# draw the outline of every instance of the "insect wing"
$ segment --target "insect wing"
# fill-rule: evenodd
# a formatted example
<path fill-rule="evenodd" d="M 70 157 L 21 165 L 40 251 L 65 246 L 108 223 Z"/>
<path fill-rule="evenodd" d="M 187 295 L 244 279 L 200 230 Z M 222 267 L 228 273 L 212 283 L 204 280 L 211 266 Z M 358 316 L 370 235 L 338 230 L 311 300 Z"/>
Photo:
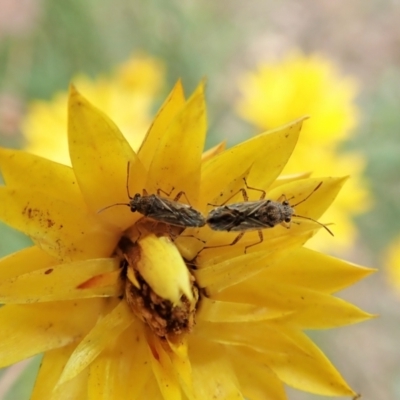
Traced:
<path fill-rule="evenodd" d="M 205 219 L 202 214 L 188 205 L 170 200 L 165 198 L 154 196 L 152 206 L 146 216 L 155 220 L 176 226 L 185 227 L 200 227 L 205 225 Z"/>
<path fill-rule="evenodd" d="M 256 216 L 261 207 L 268 203 L 265 201 L 252 201 L 250 202 L 244 202 L 236 203 L 216 208 L 210 211 L 207 218 L 207 222 L 211 229 L 221 231 L 249 231 L 270 228 L 271 226 L 262 221 Z"/>

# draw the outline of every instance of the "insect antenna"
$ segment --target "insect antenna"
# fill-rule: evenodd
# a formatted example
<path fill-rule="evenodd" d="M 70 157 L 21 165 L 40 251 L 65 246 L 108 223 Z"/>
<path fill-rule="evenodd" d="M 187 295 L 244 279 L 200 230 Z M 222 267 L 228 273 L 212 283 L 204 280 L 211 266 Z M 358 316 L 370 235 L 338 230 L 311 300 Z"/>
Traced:
<path fill-rule="evenodd" d="M 126 189 L 129 199 L 131 200 L 134 198 L 130 195 L 129 188 L 129 183 L 130 165 L 130 161 L 128 161 L 127 166 L 127 174 L 126 185 Z M 109 208 L 120 205 L 124 205 L 130 207 L 130 203 L 117 203 L 104 207 L 97 211 L 97 213 L 100 213 Z"/>
<path fill-rule="evenodd" d="M 130 204 L 128 203 L 117 203 L 104 207 L 97 211 L 97 214 L 103 212 L 105 210 L 115 206 L 124 205 L 130 207 Z"/>
<path fill-rule="evenodd" d="M 320 188 L 323 182 L 321 181 L 313 190 L 311 193 L 309 193 L 307 197 L 306 197 L 302 200 L 295 204 L 291 205 L 289 205 L 293 208 L 300 204 L 304 202 Z"/>
<path fill-rule="evenodd" d="M 130 161 L 128 161 L 127 166 L 127 174 L 126 185 L 126 189 L 129 199 L 131 199 L 131 201 L 133 197 L 130 195 L 129 186 L 130 167 Z"/>
<path fill-rule="evenodd" d="M 335 236 L 334 235 L 330 229 L 324 224 L 310 217 L 301 216 L 301 215 L 292 214 L 293 217 L 301 218 L 305 219 L 310 220 L 318 224 L 324 228 L 327 232 L 333 236 Z"/>

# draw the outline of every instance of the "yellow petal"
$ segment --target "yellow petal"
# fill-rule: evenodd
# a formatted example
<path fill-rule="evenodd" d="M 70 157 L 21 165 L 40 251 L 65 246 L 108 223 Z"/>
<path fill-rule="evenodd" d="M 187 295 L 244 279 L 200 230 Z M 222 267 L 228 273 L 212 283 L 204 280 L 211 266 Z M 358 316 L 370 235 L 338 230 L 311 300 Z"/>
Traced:
<path fill-rule="evenodd" d="M 93 106 L 71 86 L 69 101 L 68 132 L 70 157 L 81 192 L 91 210 L 95 213 L 104 207 L 117 203 L 125 203 L 129 201 L 126 186 L 128 161 L 130 163 L 131 178 L 129 188 L 131 193 L 142 192 L 146 176 L 146 172 L 139 159 L 115 124 L 104 114 Z M 128 207 L 113 207 L 98 214 L 100 218 L 122 229 L 126 229 L 140 217 L 130 212 Z"/>
<path fill-rule="evenodd" d="M 190 400 L 195 399 L 196 397 L 194 392 L 192 376 L 192 370 L 190 361 L 188 353 L 188 349 L 187 336 L 181 335 L 179 336 L 167 337 L 167 343 L 162 343 L 164 349 L 167 353 L 171 361 L 171 363 L 175 373 L 186 396 Z"/>
<path fill-rule="evenodd" d="M 139 240 L 137 244 L 140 250 L 139 258 L 136 264 L 136 267 L 144 279 L 149 285 L 155 293 L 164 299 L 168 299 L 175 305 L 180 303 L 181 296 L 184 294 L 189 300 L 193 300 L 193 296 L 189 271 L 174 243 L 167 237 L 156 237 L 153 233 Z"/>
<path fill-rule="evenodd" d="M 214 300 L 204 296 L 201 301 L 199 310 L 197 316 L 197 321 L 203 320 L 210 322 L 236 322 L 259 321 L 269 319 L 274 319 L 280 317 L 286 314 L 281 310 L 277 310 L 270 307 L 244 303 Z"/>
<path fill-rule="evenodd" d="M 40 248 L 63 261 L 73 261 L 96 257 L 109 256 L 119 239 L 118 232 L 106 228 L 96 217 L 85 210 L 57 198 L 53 198 L 42 192 L 31 192 L 25 189 L 9 189 L 5 187 L 0 187 L 0 202 L 2 206 L 0 210 L 0 219 L 8 224 L 30 236 Z"/>
<path fill-rule="evenodd" d="M 173 400 L 182 400 L 181 392 L 179 384 L 173 370 L 171 360 L 160 342 L 161 339 L 147 330 L 146 334 L 151 365 L 159 387 L 164 399 Z"/>
<path fill-rule="evenodd" d="M 347 287 L 375 272 L 377 270 L 360 266 L 302 247 L 300 247 L 284 256 L 269 268 L 264 270 L 256 277 L 257 281 L 266 281 L 277 284 L 284 282 L 289 285 L 301 286 L 327 293 L 334 293 Z"/>
<path fill-rule="evenodd" d="M 274 353 L 268 362 L 271 368 L 285 383 L 298 389 L 317 394 L 329 396 L 355 396 L 356 394 L 347 384 L 336 369 L 321 351 L 304 333 L 297 331 L 292 331 L 291 335 L 307 354 L 307 356 L 301 356 L 298 354 L 289 355 L 289 357 Z"/>
<path fill-rule="evenodd" d="M 74 342 L 73 344 L 56 349 L 48 351 L 44 355 L 31 397 L 31 400 L 41 400 L 45 399 L 52 400 L 86 400 L 87 396 L 88 372 L 84 371 L 75 378 L 57 389 L 53 390 L 70 355 L 77 345 Z"/>
<path fill-rule="evenodd" d="M 69 359 L 58 382 L 59 385 L 75 377 L 89 365 L 104 349 L 111 340 L 123 332 L 132 322 L 134 318 L 130 310 L 125 301 L 120 301 L 116 307 L 101 319 L 97 323 L 79 344 Z"/>
<path fill-rule="evenodd" d="M 265 249 L 263 251 L 244 254 L 243 248 L 238 248 L 242 255 L 217 262 L 213 266 L 211 258 L 210 262 L 211 265 L 203 267 L 193 272 L 200 287 L 205 287 L 209 295 L 216 293 L 253 276 L 274 263 L 275 261 L 280 259 L 282 253 L 302 245 L 310 236 L 300 236 L 288 237 L 278 242 L 269 250 Z"/>
<path fill-rule="evenodd" d="M 103 301 L 99 299 L 86 299 L 82 300 L 24 305 L 6 305 L 0 309 L 0 366 L 3 367 L 12 364 L 39 353 L 67 345 L 72 342 L 84 336 L 89 328 L 95 323 Z"/>
<path fill-rule="evenodd" d="M 279 175 L 283 169 L 292 153 L 297 142 L 303 123 L 309 117 L 305 116 L 281 127 L 271 130 L 270 134 L 277 134 L 280 138 L 279 142 L 271 141 L 269 149 L 269 154 L 256 157 L 249 175 L 248 182 L 249 186 L 263 188 L 267 188 Z M 273 169 L 270 173 L 269 168 Z"/>
<path fill-rule="evenodd" d="M 49 196 L 61 199 L 79 207 L 85 207 L 85 203 L 79 190 L 73 170 L 69 167 L 32 154 L 17 150 L 5 149 L 0 148 L 0 167 L 2 175 L 8 188 L 24 188 L 29 191 L 39 191 L 48 194 Z"/>
<path fill-rule="evenodd" d="M 244 400 L 239 387 L 235 373 L 222 346 L 221 345 L 203 340 L 192 335 L 189 339 L 189 352 L 193 370 L 193 380 L 194 390 L 198 399 L 233 400 Z"/>
<path fill-rule="evenodd" d="M 7 280 L 0 281 L 0 303 L 30 303 L 50 301 L 67 300 L 82 298 L 113 296 L 117 296 L 121 294 L 121 289 L 118 284 L 119 278 L 119 262 L 114 258 L 107 259 L 97 259 L 89 260 L 67 264 L 63 264 L 30 272 Z M 107 286 L 102 283 L 89 285 L 87 281 L 92 281 L 99 280 L 102 275 L 112 272 L 115 272 L 113 281 L 109 282 Z"/>
<path fill-rule="evenodd" d="M 204 163 L 208 161 L 217 155 L 223 152 L 226 148 L 226 140 L 222 142 L 221 142 L 208 150 L 202 153 L 202 163 Z"/>
<path fill-rule="evenodd" d="M 195 333 L 199 336 L 208 340 L 211 338 L 215 341 L 230 346 L 247 346 L 260 352 L 284 354 L 286 355 L 295 354 L 306 356 L 306 352 L 286 332 L 283 324 L 279 325 L 273 321 L 251 322 L 244 324 L 242 322 L 236 323 L 212 323 L 203 321 L 199 321 Z"/>
<path fill-rule="evenodd" d="M 315 219 L 319 218 L 331 204 L 334 200 L 347 179 L 347 177 L 337 178 L 328 177 L 326 178 L 311 178 L 294 181 L 285 185 L 280 186 L 270 191 L 268 195 L 272 199 L 277 199 L 283 195 L 285 195 L 287 199 L 291 199 L 289 204 L 294 205 L 303 200 L 310 195 L 308 199 L 297 206 L 294 207 L 296 214 L 305 217 L 311 217 Z M 293 220 L 301 224 L 303 223 L 303 219 L 294 217 Z M 322 182 L 321 186 L 317 189 L 315 188 Z M 329 222 L 336 222 L 334 221 L 326 221 Z M 296 228 L 292 226 L 291 228 Z"/>
<path fill-rule="evenodd" d="M 260 362 L 265 364 L 285 383 L 298 389 L 312 393 L 330 396 L 350 396 L 355 394 L 349 387 L 338 372 L 322 352 L 313 343 L 307 336 L 298 330 L 285 327 L 285 325 L 268 321 L 243 324 L 239 323 L 213 324 L 201 324 L 202 336 L 213 334 L 213 339 L 226 344 L 242 346 L 242 351 Z"/>
<path fill-rule="evenodd" d="M 310 177 L 311 176 L 311 172 L 301 172 L 303 173 L 287 174 L 279 176 L 269 187 L 269 191 L 276 187 L 301 179 L 305 179 Z"/>
<path fill-rule="evenodd" d="M 229 353 L 243 392 L 246 397 L 253 400 L 287 400 L 286 394 L 281 380 L 263 363 L 258 362 L 253 358 L 246 356 L 241 351 L 234 347 L 229 348 Z"/>
<path fill-rule="evenodd" d="M 140 322 L 135 320 L 121 335 L 115 337 L 104 350 L 91 364 L 89 368 L 88 400 L 108 399 L 112 400 L 125 398 L 136 399 L 147 381 L 152 374 L 148 358 L 147 346 Z"/>
<path fill-rule="evenodd" d="M 289 323 L 303 329 L 323 329 L 342 326 L 363 321 L 373 317 L 374 316 L 363 311 L 357 307 L 340 299 L 327 294 L 305 288 L 285 284 L 280 281 L 279 283 L 263 279 L 259 275 L 241 283 L 240 285 L 230 288 L 217 296 L 219 300 L 241 302 L 247 302 L 259 307 L 266 305 L 274 310 L 276 314 L 281 313 L 280 323 Z"/>
<path fill-rule="evenodd" d="M 204 146 L 206 131 L 206 115 L 204 93 L 204 85 L 202 82 L 182 109 L 171 122 L 167 129 L 161 137 L 157 146 L 154 151 L 153 159 L 149 169 L 148 180 L 146 186 L 149 190 L 153 192 L 158 188 L 169 193 L 174 187 L 176 193 L 181 191 L 185 192 L 187 198 L 191 205 L 196 207 L 199 195 L 201 157 Z"/>
<path fill-rule="evenodd" d="M 343 326 L 361 322 L 376 317 L 375 315 L 365 312 L 357 307 L 341 299 L 330 296 L 314 294 L 310 296 L 310 291 L 302 291 L 306 300 L 302 307 L 298 307 L 295 312 L 288 314 L 281 319 L 281 322 L 287 322 L 302 329 L 325 329 Z M 295 294 L 292 286 L 288 291 L 292 288 L 292 294 Z M 289 302 L 290 298 L 286 297 Z M 297 307 L 293 304 L 293 308 Z"/>
<path fill-rule="evenodd" d="M 144 388 L 141 392 L 134 400 L 141 400 L 145 399 L 158 400 L 166 400 L 160 390 L 156 380 L 154 376 L 151 376 L 145 384 Z"/>
<path fill-rule="evenodd" d="M 140 159 L 148 171 L 154 155 L 154 150 L 159 145 L 160 141 L 168 127 L 172 121 L 185 105 L 185 100 L 182 85 L 180 79 L 178 81 L 165 101 L 158 112 L 144 140 L 138 153 Z"/>
<path fill-rule="evenodd" d="M 39 269 L 46 268 L 59 264 L 59 261 L 38 247 L 32 246 L 33 247 L 26 248 L 17 252 L 4 257 L 0 261 L 0 280 L 4 280 L 24 274 L 35 271 Z"/>
<path fill-rule="evenodd" d="M 249 186 L 265 189 L 277 178 L 291 154 L 298 138 L 303 119 L 301 119 L 278 129 L 261 134 L 221 153 L 202 165 L 202 173 L 201 206 L 204 206 L 217 197 L 224 187 L 246 171 L 251 165 L 252 167 L 248 180 Z"/>

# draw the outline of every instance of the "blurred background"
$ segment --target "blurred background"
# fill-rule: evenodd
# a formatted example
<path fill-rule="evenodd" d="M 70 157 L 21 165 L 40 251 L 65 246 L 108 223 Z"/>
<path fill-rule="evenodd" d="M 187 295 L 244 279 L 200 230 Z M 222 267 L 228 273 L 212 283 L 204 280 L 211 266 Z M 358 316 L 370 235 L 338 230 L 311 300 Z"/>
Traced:
<path fill-rule="evenodd" d="M 69 83 L 74 82 L 80 91 L 112 118 L 136 147 L 157 110 L 177 79 L 181 78 L 188 96 L 202 78 L 207 78 L 209 132 L 208 147 L 226 139 L 230 146 L 255 134 L 288 122 L 305 114 L 312 117 L 306 124 L 298 147 L 285 173 L 318 171 L 314 175 L 351 175 L 346 187 L 330 211 L 320 221 L 333 222 L 334 240 L 322 231 L 309 245 L 361 265 L 379 268 L 379 273 L 341 293 L 341 297 L 372 313 L 380 314 L 379 319 L 340 329 L 310 334 L 342 373 L 351 386 L 367 400 L 382 399 L 400 399 L 400 282 L 400 176 L 400 0 L 336 1 L 255 0 L 248 2 L 233 0 L 149 0 L 145 1 L 123 0 L 0 0 L 0 146 L 24 149 L 68 163 L 66 143 L 66 95 Z M 40 361 L 39 357 L 0 371 L 0 399 L 15 400 L 28 399 Z M 1 224 L 0 257 L 29 245 L 29 239 Z M 288 389 L 289 399 L 302 400 L 321 398 Z"/>

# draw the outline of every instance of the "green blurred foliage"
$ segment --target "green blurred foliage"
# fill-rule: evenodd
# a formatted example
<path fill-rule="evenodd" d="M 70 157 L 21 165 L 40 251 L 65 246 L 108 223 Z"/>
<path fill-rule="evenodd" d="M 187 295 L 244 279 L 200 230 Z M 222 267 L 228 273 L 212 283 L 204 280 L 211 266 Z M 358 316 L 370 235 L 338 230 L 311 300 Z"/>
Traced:
<path fill-rule="evenodd" d="M 367 161 L 365 175 L 368 180 L 368 185 L 374 195 L 374 204 L 369 213 L 361 215 L 356 218 L 362 240 L 366 244 L 377 264 L 379 255 L 394 238 L 400 235 L 400 205 L 399 201 L 400 195 L 400 115 L 399 111 L 400 97 L 400 72 L 391 70 L 378 80 L 377 86 L 372 89 L 363 97 L 361 106 L 363 111 L 362 122 L 357 134 L 349 144 L 348 149 L 362 149 Z"/>

